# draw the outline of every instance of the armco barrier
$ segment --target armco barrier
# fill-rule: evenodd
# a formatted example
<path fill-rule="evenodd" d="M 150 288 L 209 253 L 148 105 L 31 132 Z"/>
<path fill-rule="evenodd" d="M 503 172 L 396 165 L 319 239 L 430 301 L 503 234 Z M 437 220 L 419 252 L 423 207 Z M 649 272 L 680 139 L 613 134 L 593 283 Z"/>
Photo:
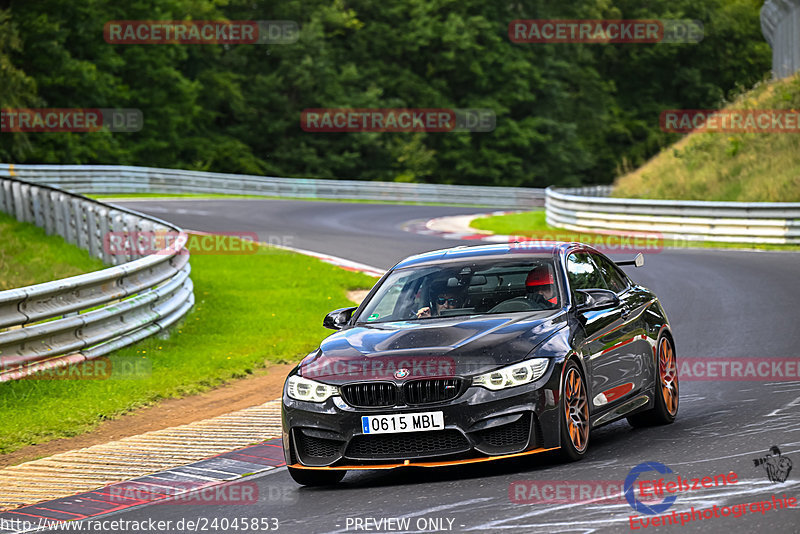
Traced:
<path fill-rule="evenodd" d="M 154 168 L 120 166 L 42 165 L 20 165 L 0 164 L 0 176 L 17 177 L 31 182 L 47 184 L 81 193 L 195 193 L 240 194 L 265 196 L 322 199 L 344 199 L 440 203 L 523 209 L 544 205 L 544 189 L 527 188 L 362 181 L 269 177 Z"/>
<path fill-rule="evenodd" d="M 611 186 L 564 189 L 547 188 L 546 193 L 546 221 L 552 226 L 576 231 L 595 232 L 601 231 L 658 233 L 667 238 L 689 241 L 709 241 L 741 243 L 800 244 L 800 203 L 755 203 L 632 199 L 607 197 L 611 192 Z"/>
<path fill-rule="evenodd" d="M 48 369 L 93 359 L 165 329 L 185 315 L 194 302 L 188 254 L 184 247 L 187 237 L 181 229 L 164 221 L 129 210 L 114 208 L 81 196 L 46 185 L 37 185 L 12 178 L 0 177 L 0 209 L 21 221 L 32 223 L 44 228 L 49 234 L 57 234 L 108 263 L 119 265 L 99 271 L 68 278 L 0 292 L 0 382 L 18 379 Z M 156 254 L 144 256 L 112 256 L 103 245 L 104 236 L 109 232 L 169 232 L 178 236 L 168 247 Z"/>

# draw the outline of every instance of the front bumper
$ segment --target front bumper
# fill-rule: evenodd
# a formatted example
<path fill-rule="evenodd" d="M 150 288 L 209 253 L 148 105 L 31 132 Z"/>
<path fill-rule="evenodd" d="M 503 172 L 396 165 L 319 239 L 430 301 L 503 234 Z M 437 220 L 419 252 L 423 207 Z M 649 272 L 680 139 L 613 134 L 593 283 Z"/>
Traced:
<path fill-rule="evenodd" d="M 491 391 L 481 387 L 469 387 L 458 397 L 449 401 L 421 406 L 396 406 L 389 408 L 357 408 L 349 406 L 341 399 L 329 399 L 322 404 L 292 400 L 284 393 L 282 411 L 284 452 L 287 464 L 295 468 L 332 469 L 382 469 L 407 466 L 435 466 L 476 462 L 535 453 L 559 447 L 558 377 L 551 377 L 552 367 L 544 377 L 530 384 L 498 391 Z M 361 416 L 368 415 L 427 412 L 440 411 L 444 414 L 444 430 L 392 434 L 366 435 L 362 433 Z"/>

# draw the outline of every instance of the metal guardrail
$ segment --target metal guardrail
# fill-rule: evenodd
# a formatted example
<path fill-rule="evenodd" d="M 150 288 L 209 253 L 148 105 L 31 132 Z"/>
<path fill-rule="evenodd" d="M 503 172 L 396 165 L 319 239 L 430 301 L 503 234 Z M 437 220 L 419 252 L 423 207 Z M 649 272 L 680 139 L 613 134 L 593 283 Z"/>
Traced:
<path fill-rule="evenodd" d="M 33 223 L 88 251 L 92 255 L 116 266 L 99 271 L 68 278 L 0 292 L 0 382 L 18 379 L 49 369 L 93 359 L 163 330 L 184 316 L 194 303 L 193 286 L 190 277 L 189 255 L 184 246 L 188 237 L 181 229 L 164 221 L 129 210 L 111 207 L 76 194 L 45 185 L 36 185 L 12 178 L 0 178 L 0 209 L 21 221 Z M 113 255 L 104 245 L 104 238 L 110 232 L 170 232 L 177 236 L 166 248 L 152 255 Z"/>
<path fill-rule="evenodd" d="M 775 78 L 784 78 L 800 70 L 800 0 L 767 0 L 761 10 L 760 15 L 762 32 L 773 51 L 772 71 Z"/>
<path fill-rule="evenodd" d="M 505 187 L 363 181 L 268 177 L 180 170 L 122 166 L 40 165 L 20 165 L 0 164 L 0 176 L 14 176 L 32 182 L 48 184 L 81 193 L 192 193 L 237 194 L 295 198 L 368 200 L 441 203 L 516 209 L 544 206 L 544 189 Z"/>
<path fill-rule="evenodd" d="M 686 241 L 709 241 L 743 243 L 800 244 L 800 203 L 757 203 L 631 199 L 610 197 L 611 186 L 592 187 L 565 189 L 547 188 L 546 193 L 546 220 L 550 225 L 575 231 L 594 232 L 602 231 L 655 233 L 667 238 Z"/>

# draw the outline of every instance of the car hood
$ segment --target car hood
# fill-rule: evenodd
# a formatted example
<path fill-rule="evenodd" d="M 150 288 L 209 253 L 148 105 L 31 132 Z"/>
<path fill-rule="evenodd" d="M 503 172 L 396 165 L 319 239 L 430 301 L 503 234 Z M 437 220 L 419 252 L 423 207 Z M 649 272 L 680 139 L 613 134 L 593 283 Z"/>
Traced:
<path fill-rule="evenodd" d="M 442 376 L 470 376 L 522 361 L 539 344 L 566 325 L 566 315 L 563 311 L 526 314 L 491 315 L 433 319 L 361 325 L 337 332 L 324 340 L 319 349 L 301 362 L 298 372 L 303 376 L 334 384 L 373 380 L 387 380 Z"/>

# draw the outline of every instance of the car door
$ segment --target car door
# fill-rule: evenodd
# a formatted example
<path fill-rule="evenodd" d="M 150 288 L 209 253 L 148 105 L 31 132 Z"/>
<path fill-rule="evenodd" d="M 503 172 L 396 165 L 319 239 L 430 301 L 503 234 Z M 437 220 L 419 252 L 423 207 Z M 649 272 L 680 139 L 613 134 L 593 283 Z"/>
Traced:
<path fill-rule="evenodd" d="M 582 312 L 585 338 L 581 348 L 588 371 L 587 381 L 589 388 L 590 409 L 592 413 L 598 413 L 618 404 L 636 388 L 637 382 L 635 378 L 637 363 L 637 358 L 631 355 L 626 347 L 630 339 L 630 333 L 627 328 L 625 303 L 623 299 L 618 307 L 607 309 Z M 601 271 L 593 258 L 597 252 L 578 249 L 567 255 L 567 270 L 571 291 L 579 289 L 610 289 Z M 624 298 L 624 290 L 619 294 Z"/>
<path fill-rule="evenodd" d="M 617 294 L 621 302 L 623 324 L 620 328 L 621 337 L 620 356 L 620 363 L 629 369 L 629 376 L 634 386 L 630 395 L 634 395 L 653 379 L 653 357 L 652 346 L 647 337 L 648 325 L 643 315 L 652 301 L 652 297 L 635 286 L 620 269 L 608 258 L 602 254 L 596 253 L 593 258 L 609 288 Z"/>

